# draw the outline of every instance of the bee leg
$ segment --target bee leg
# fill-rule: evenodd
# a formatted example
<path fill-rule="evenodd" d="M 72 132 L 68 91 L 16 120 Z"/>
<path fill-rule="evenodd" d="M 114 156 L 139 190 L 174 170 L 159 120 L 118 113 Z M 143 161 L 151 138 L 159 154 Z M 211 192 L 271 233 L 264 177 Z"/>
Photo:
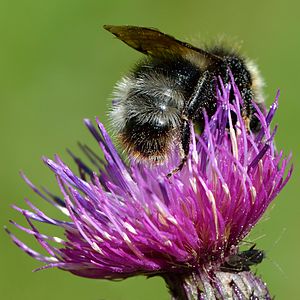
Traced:
<path fill-rule="evenodd" d="M 247 133 L 250 133 L 250 120 L 251 122 L 250 116 L 245 113 L 243 115 L 243 119 Z"/>
<path fill-rule="evenodd" d="M 210 99 L 214 97 L 212 93 L 212 89 L 208 88 L 212 83 L 213 81 L 208 71 L 205 71 L 201 77 L 200 78 L 191 96 L 187 102 L 184 108 L 183 114 L 183 118 L 187 118 L 187 119 L 191 120 L 195 119 L 196 114 L 202 109 L 205 101 L 205 99 L 207 103 L 209 98 Z"/>
<path fill-rule="evenodd" d="M 243 94 L 243 98 L 244 102 L 242 109 L 242 115 L 244 122 L 246 130 L 249 134 L 252 130 L 255 110 L 252 104 L 252 100 L 253 96 L 251 92 L 250 91 L 248 92 Z"/>
<path fill-rule="evenodd" d="M 169 173 L 167 174 L 167 178 L 169 178 L 179 171 L 181 171 L 184 165 L 187 160 L 188 154 L 189 154 L 190 138 L 191 135 L 190 126 L 189 120 L 185 117 L 183 117 L 183 122 L 181 128 L 181 151 L 182 155 L 180 164 L 173 170 Z"/>
<path fill-rule="evenodd" d="M 259 117 L 257 116 L 258 112 L 262 112 L 264 115 L 265 111 L 265 107 L 263 103 L 256 103 L 257 107 L 256 109 L 252 104 L 251 109 L 251 111 L 250 112 L 246 110 L 243 115 L 244 120 L 246 124 L 247 129 L 253 133 L 256 134 L 261 130 L 261 122 L 259 121 Z M 247 123 L 248 121 L 248 125 Z"/>
<path fill-rule="evenodd" d="M 182 121 L 181 132 L 181 146 L 182 154 L 181 161 L 178 167 L 173 170 L 168 174 L 167 173 L 167 178 L 169 178 L 177 172 L 181 171 L 187 159 L 189 153 L 190 137 L 191 136 L 190 123 L 189 122 L 193 120 L 199 111 L 201 111 L 204 102 L 203 99 L 209 99 L 214 97 L 213 94 L 208 93 L 208 94 L 203 91 L 207 90 L 207 86 L 211 83 L 211 78 L 208 71 L 205 71 L 200 78 L 194 91 L 183 110 L 183 113 L 181 117 Z"/>

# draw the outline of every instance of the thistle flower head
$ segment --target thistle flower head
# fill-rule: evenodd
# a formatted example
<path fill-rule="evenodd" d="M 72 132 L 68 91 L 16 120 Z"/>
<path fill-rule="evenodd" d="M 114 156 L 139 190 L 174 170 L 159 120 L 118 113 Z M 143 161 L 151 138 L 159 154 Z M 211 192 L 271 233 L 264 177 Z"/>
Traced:
<path fill-rule="evenodd" d="M 234 83 L 218 89 L 218 105 L 216 113 L 210 120 L 205 116 L 206 127 L 202 135 L 193 133 L 189 158 L 183 170 L 170 178 L 166 177 L 171 165 L 176 166 L 178 159 L 175 154 L 169 165 L 152 168 L 132 162 L 127 166 L 117 152 L 103 125 L 98 120 L 96 129 L 88 119 L 84 122 L 97 141 L 105 157 L 104 162 L 86 146 L 80 146 L 97 170 L 93 171 L 83 161 L 71 154 L 79 167 L 80 175 L 76 175 L 57 155 L 54 160 L 45 158 L 44 162 L 55 174 L 63 197 L 57 197 L 48 192 L 39 190 L 25 177 L 26 181 L 33 190 L 68 216 L 68 221 L 57 220 L 49 217 L 27 200 L 30 210 L 15 207 L 28 221 L 30 228 L 26 228 L 14 223 L 19 228 L 34 236 L 49 255 L 42 255 L 28 247 L 11 234 L 15 243 L 32 257 L 45 263 L 44 268 L 57 267 L 83 277 L 112 279 L 123 278 L 139 274 L 148 275 L 179 272 L 202 268 L 218 268 L 222 262 L 249 232 L 262 216 L 266 209 L 290 178 L 291 170 L 287 170 L 289 158 L 283 158 L 283 153 L 276 151 L 273 141 L 276 129 L 272 133 L 270 124 L 278 105 L 277 98 L 266 115 L 257 108 L 257 116 L 261 124 L 261 130 L 256 136 L 248 132 L 241 113 L 242 99 L 236 85 Z M 45 235 L 36 228 L 33 221 L 45 223 L 61 227 L 66 235 L 63 239 Z M 228 102 L 230 93 L 234 93 L 236 100 L 232 103 Z M 234 114 L 236 121 L 231 120 Z"/>

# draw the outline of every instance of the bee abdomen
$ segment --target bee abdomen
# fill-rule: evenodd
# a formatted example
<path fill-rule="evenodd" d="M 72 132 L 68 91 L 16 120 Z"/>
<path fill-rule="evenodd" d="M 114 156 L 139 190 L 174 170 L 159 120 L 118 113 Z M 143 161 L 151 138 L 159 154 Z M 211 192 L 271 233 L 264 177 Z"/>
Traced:
<path fill-rule="evenodd" d="M 141 160 L 145 161 L 145 159 L 149 163 L 159 164 L 165 162 L 167 159 L 168 154 L 173 146 L 175 141 L 174 138 L 174 128 L 169 124 L 162 122 L 156 119 L 153 123 L 143 123 L 135 117 L 134 117 L 127 121 L 126 125 L 123 130 L 119 134 L 122 143 L 133 158 L 139 161 Z"/>

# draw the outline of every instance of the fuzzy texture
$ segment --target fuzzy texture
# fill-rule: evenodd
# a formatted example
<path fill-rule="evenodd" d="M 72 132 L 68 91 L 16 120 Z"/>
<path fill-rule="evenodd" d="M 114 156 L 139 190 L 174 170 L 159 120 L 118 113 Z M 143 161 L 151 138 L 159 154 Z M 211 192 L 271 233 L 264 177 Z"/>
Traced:
<path fill-rule="evenodd" d="M 151 275 L 190 271 L 201 268 L 217 268 L 234 247 L 245 237 L 262 216 L 271 202 L 285 185 L 291 176 L 292 168 L 288 169 L 289 158 L 283 158 L 283 152 L 278 153 L 274 147 L 273 140 L 275 133 L 270 131 L 270 124 L 278 105 L 277 98 L 266 115 L 259 113 L 258 117 L 262 125 L 261 131 L 255 136 L 247 132 L 240 110 L 242 99 L 236 86 L 232 83 L 225 87 L 221 84 L 217 93 L 218 99 L 217 113 L 209 120 L 206 116 L 205 132 L 200 136 L 193 133 L 189 158 L 182 171 L 167 179 L 166 175 L 179 161 L 175 154 L 167 166 L 152 168 L 133 162 L 128 166 L 121 159 L 103 125 L 98 120 L 96 129 L 89 120 L 84 121 L 106 157 L 104 162 L 86 146 L 80 146 L 97 170 L 94 171 L 71 153 L 80 170 L 80 176 L 75 175 L 57 155 L 54 160 L 45 158 L 44 162 L 55 174 L 63 196 L 58 198 L 47 191 L 40 191 L 23 175 L 26 182 L 37 194 L 59 209 L 68 217 L 68 221 L 57 220 L 46 215 L 27 200 L 30 210 L 15 207 L 28 221 L 30 228 L 25 228 L 13 222 L 15 226 L 34 236 L 41 246 L 47 251 L 49 255 L 43 255 L 29 248 L 9 232 L 14 242 L 32 257 L 45 263 L 42 268 L 57 267 L 83 277 L 112 279 L 123 278 L 140 274 Z M 56 225 L 64 230 L 65 235 L 63 239 L 42 234 L 35 226 L 33 221 Z M 236 100 L 233 104 L 229 103 L 229 95 L 232 88 Z M 237 115 L 237 123 L 232 125 L 231 112 Z"/>

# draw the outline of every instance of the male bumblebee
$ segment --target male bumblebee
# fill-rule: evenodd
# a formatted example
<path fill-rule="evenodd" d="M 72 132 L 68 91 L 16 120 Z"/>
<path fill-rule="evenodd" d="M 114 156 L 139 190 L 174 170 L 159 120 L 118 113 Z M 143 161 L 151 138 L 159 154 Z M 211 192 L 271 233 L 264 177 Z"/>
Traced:
<path fill-rule="evenodd" d="M 256 245 L 254 244 L 247 250 L 239 252 L 236 254 L 230 255 L 220 267 L 220 270 L 226 272 L 232 272 L 236 273 L 244 271 L 250 271 L 250 267 L 257 264 L 261 263 L 264 258 L 265 258 L 265 254 L 263 250 L 255 249 Z"/>
<path fill-rule="evenodd" d="M 191 133 L 190 124 L 197 124 L 202 130 L 204 126 L 203 110 L 210 118 L 216 110 L 216 85 L 219 76 L 226 85 L 230 80 L 230 71 L 232 72 L 235 82 L 239 89 L 244 101 L 242 109 L 243 116 L 249 130 L 257 131 L 259 126 L 252 103 L 253 98 L 260 108 L 263 102 L 262 91 L 262 80 L 255 64 L 241 56 L 236 50 L 227 48 L 221 45 L 215 45 L 204 50 L 185 42 L 180 41 L 171 36 L 152 28 L 132 26 L 117 26 L 105 25 L 104 28 L 131 47 L 146 55 L 133 69 L 127 76 L 123 77 L 116 87 L 114 95 L 115 99 L 111 114 L 112 123 L 121 142 L 129 154 L 137 160 L 155 164 L 162 164 L 166 162 L 171 152 L 177 147 L 180 151 L 181 162 L 178 167 L 174 170 L 169 175 L 181 170 L 188 157 Z"/>

